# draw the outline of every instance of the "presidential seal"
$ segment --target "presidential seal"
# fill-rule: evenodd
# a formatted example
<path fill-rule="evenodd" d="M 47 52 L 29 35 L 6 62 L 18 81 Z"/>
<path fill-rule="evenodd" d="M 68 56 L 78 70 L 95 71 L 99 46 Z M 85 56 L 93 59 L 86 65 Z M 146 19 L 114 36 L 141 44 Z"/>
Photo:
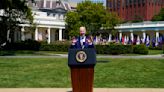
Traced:
<path fill-rule="evenodd" d="M 87 54 L 83 51 L 78 51 L 76 54 L 76 58 L 77 62 L 83 63 L 83 61 L 84 63 L 87 58 Z"/>

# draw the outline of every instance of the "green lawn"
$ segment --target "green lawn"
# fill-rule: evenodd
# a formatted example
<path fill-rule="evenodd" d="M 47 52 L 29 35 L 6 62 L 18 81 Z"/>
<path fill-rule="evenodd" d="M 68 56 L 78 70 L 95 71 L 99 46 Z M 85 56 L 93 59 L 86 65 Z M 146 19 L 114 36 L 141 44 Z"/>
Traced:
<path fill-rule="evenodd" d="M 67 59 L 52 58 L 48 59 L 41 59 L 37 58 L 33 59 L 28 58 L 24 59 L 17 58 L 15 59 L 4 58 L 0 58 L 0 87 L 3 88 L 29 88 L 50 87 L 59 87 L 63 88 L 67 87 L 71 87 L 69 66 L 68 68 L 67 63 Z M 98 59 L 98 62 L 95 68 L 95 77 L 94 86 L 97 88 L 103 87 L 116 88 L 114 87 L 121 88 L 127 87 L 134 88 L 132 87 L 151 88 L 164 88 L 164 59 Z"/>
<path fill-rule="evenodd" d="M 163 50 L 149 50 L 148 56 L 149 55 L 156 55 L 163 54 Z M 123 56 L 138 56 L 143 54 L 120 54 Z"/>
<path fill-rule="evenodd" d="M 162 54 L 163 54 L 163 50 L 149 50 L 149 54 L 151 55 Z"/>

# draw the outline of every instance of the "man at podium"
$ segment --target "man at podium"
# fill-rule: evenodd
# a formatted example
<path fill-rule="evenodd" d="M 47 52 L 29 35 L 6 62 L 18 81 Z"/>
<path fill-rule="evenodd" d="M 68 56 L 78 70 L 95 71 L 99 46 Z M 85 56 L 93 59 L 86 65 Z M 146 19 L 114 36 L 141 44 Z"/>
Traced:
<path fill-rule="evenodd" d="M 86 28 L 84 27 L 80 27 L 80 36 L 76 38 L 74 38 L 76 37 L 72 38 L 72 43 L 70 48 L 73 49 L 79 49 L 90 48 L 94 48 L 94 47 L 91 37 L 87 37 L 86 34 Z"/>
<path fill-rule="evenodd" d="M 93 92 L 93 88 L 94 74 L 94 67 L 96 63 L 96 51 L 95 51 L 93 43 L 91 37 L 87 37 L 86 34 L 86 28 L 84 27 L 80 27 L 80 36 L 76 38 L 72 38 L 72 42 L 71 46 L 69 50 L 68 57 L 68 66 L 69 66 L 71 70 L 71 74 L 72 86 L 73 92 Z"/>

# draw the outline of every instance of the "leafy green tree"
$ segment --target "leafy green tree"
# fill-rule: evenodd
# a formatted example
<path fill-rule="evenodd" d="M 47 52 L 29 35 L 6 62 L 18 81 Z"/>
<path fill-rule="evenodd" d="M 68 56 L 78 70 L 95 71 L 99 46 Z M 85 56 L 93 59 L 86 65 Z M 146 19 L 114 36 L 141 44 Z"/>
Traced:
<path fill-rule="evenodd" d="M 33 22 L 33 18 L 31 10 L 26 4 L 26 1 L 24 0 L 0 0 L 1 5 L 0 10 L 4 13 L 1 13 L 0 18 L 0 44 L 7 42 L 11 42 L 11 39 L 13 35 L 13 32 L 19 28 L 19 24 L 27 23 L 31 23 Z"/>
<path fill-rule="evenodd" d="M 164 21 L 164 8 L 162 8 L 159 13 L 160 14 L 155 15 L 152 19 L 152 21 Z"/>
<path fill-rule="evenodd" d="M 133 23 L 142 22 L 144 21 L 142 16 L 141 16 L 137 14 L 134 15 L 134 20 L 131 21 Z M 130 22 L 130 21 L 129 21 L 129 22 Z"/>
<path fill-rule="evenodd" d="M 65 15 L 67 16 L 66 19 L 67 24 L 66 27 L 69 31 L 69 35 L 74 36 L 78 34 L 78 30 L 77 32 L 79 26 L 81 25 L 79 21 L 80 21 L 80 18 L 77 12 L 70 12 Z"/>
<path fill-rule="evenodd" d="M 78 31 L 80 26 L 85 26 L 87 29 L 88 34 L 92 34 L 96 31 L 97 31 L 101 28 L 108 29 L 110 29 L 108 28 L 113 29 L 115 25 L 119 23 L 120 21 L 119 17 L 117 15 L 106 10 L 102 3 L 92 3 L 92 2 L 87 0 L 87 1 L 82 2 L 77 5 L 77 10 L 73 12 L 72 11 L 67 13 L 66 16 L 66 21 L 65 19 L 67 28 L 69 31 L 69 35 L 72 36 L 78 35 Z"/>

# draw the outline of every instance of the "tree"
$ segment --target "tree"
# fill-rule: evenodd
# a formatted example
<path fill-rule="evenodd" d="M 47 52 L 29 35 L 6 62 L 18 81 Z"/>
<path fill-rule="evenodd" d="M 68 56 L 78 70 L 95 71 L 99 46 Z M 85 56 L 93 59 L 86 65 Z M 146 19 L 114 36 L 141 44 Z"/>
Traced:
<path fill-rule="evenodd" d="M 134 20 L 130 21 L 133 23 L 142 22 L 144 21 L 142 16 L 137 14 L 134 15 Z"/>
<path fill-rule="evenodd" d="M 11 39 L 13 35 L 12 35 L 14 31 L 18 29 L 19 25 L 19 24 L 28 23 L 32 23 L 33 21 L 32 13 L 30 8 L 28 8 L 27 4 L 26 6 L 26 1 L 24 0 L 1 0 L 0 4 L 1 2 L 2 4 L 0 8 L 2 9 L 0 9 L 3 13 L 0 16 L 0 26 L 1 24 L 0 29 L 0 44 L 8 42 L 11 42 Z"/>
<path fill-rule="evenodd" d="M 78 34 L 77 29 L 78 31 L 79 26 L 81 25 L 80 20 L 80 18 L 77 12 L 70 12 L 66 14 L 66 23 L 67 23 L 66 27 L 69 31 L 69 35 L 72 36 L 74 36 Z"/>
<path fill-rule="evenodd" d="M 159 13 L 160 14 L 155 15 L 152 19 L 152 21 L 164 21 L 164 8 L 162 8 Z"/>
<path fill-rule="evenodd" d="M 106 29 L 110 28 L 113 29 L 115 25 L 119 23 L 120 21 L 119 17 L 117 15 L 106 10 L 102 3 L 92 3 L 92 2 L 88 0 L 78 4 L 77 6 L 77 10 L 73 12 L 73 11 L 67 13 L 66 16 L 66 21 L 65 19 L 67 28 L 69 31 L 69 35 L 72 36 L 78 35 L 78 30 L 80 26 L 85 26 L 87 28 L 87 32 L 90 34 L 93 34 L 96 30 L 97 32 L 100 28 L 104 28 Z"/>

